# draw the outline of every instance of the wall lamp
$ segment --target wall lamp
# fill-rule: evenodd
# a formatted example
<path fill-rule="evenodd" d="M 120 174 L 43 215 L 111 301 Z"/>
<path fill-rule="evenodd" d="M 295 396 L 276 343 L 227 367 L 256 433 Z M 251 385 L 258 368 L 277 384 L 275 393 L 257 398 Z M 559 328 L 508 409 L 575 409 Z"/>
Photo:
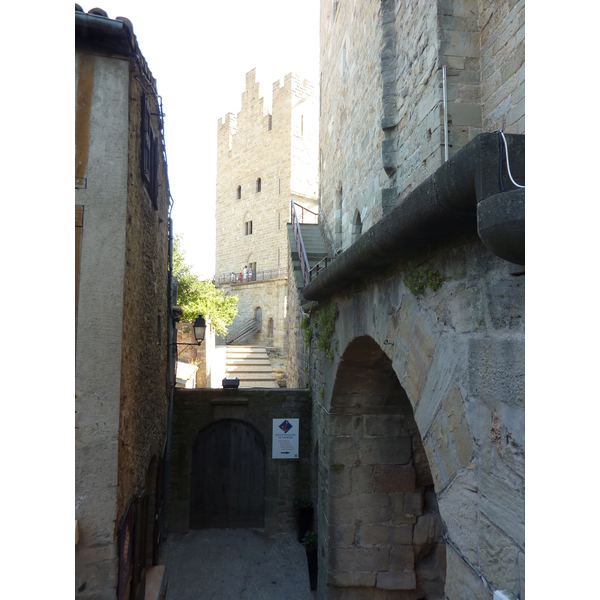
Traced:
<path fill-rule="evenodd" d="M 195 321 L 193 325 L 194 335 L 196 340 L 196 344 L 190 343 L 177 343 L 178 346 L 188 346 L 201 345 L 205 337 L 206 327 L 206 323 L 203 315 L 199 314 Z"/>

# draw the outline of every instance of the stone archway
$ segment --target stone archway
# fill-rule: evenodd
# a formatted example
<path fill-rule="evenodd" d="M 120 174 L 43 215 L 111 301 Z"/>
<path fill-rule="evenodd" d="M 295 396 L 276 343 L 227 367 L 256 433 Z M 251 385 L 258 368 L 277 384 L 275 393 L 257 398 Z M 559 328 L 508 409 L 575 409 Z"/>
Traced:
<path fill-rule="evenodd" d="M 341 358 L 333 389 L 322 453 L 319 463 L 320 478 L 326 487 L 327 500 L 320 523 L 320 536 L 327 561 L 326 580 L 329 598 L 347 597 L 348 588 L 371 588 L 374 595 L 388 589 L 396 591 L 393 597 L 408 600 L 435 600 L 444 598 L 445 567 L 445 547 L 442 521 L 440 516 L 431 472 L 414 417 L 412 406 L 393 369 L 391 361 L 371 337 L 361 336 L 350 343 Z"/>

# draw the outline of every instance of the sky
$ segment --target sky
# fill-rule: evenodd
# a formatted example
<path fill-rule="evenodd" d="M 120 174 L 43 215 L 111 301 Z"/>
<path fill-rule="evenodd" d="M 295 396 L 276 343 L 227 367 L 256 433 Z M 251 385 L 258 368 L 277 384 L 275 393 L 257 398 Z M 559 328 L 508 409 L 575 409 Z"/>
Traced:
<path fill-rule="evenodd" d="M 228 112 L 239 113 L 247 72 L 256 67 L 260 91 L 267 106 L 271 104 L 272 84 L 292 71 L 318 87 L 319 67 L 319 0 L 290 1 L 274 0 L 231 0 L 224 2 L 162 3 L 160 10 L 150 9 L 151 4 L 137 0 L 98 0 L 97 4 L 80 4 L 85 12 L 97 6 L 105 10 L 112 19 L 122 15 L 131 21 L 141 50 L 157 82 L 158 93 L 162 96 L 170 189 L 174 202 L 172 214 L 175 234 L 182 234 L 187 261 L 201 278 L 213 277 L 215 265 L 215 223 L 217 120 Z"/>

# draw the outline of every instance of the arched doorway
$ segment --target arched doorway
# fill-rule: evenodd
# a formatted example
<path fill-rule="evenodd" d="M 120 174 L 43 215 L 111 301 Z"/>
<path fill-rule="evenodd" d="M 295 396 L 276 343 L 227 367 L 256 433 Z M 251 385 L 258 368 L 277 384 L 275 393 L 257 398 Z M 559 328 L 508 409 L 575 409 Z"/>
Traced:
<path fill-rule="evenodd" d="M 352 341 L 342 355 L 333 388 L 328 418 L 328 448 L 324 448 L 319 464 L 320 478 L 327 487 L 327 518 L 319 520 L 325 527 L 321 539 L 327 546 L 327 585 L 337 588 L 368 588 L 411 591 L 412 600 L 444 600 L 445 550 L 443 523 L 440 516 L 431 473 L 411 404 L 394 371 L 390 359 L 372 338 L 364 335 Z"/>
<path fill-rule="evenodd" d="M 190 527 L 194 529 L 211 528 L 264 527 L 265 464 L 265 445 L 259 433 L 251 425 L 237 420 L 227 419 L 218 421 L 208 426 L 200 432 L 194 446 L 192 458 L 192 469 L 190 517 Z"/>

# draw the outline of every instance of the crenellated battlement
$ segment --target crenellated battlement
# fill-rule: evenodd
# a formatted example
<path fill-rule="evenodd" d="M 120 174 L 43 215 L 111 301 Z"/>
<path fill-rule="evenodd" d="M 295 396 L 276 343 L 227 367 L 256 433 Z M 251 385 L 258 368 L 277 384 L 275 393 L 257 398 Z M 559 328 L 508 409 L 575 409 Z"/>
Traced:
<path fill-rule="evenodd" d="M 290 125 L 292 108 L 302 101 L 311 100 L 316 101 L 314 86 L 307 80 L 291 72 L 273 83 L 272 92 L 272 107 L 265 106 L 264 99 L 260 94 L 260 85 L 256 80 L 256 68 L 246 74 L 246 89 L 241 95 L 241 110 L 237 114 L 229 113 L 218 120 L 218 140 L 219 150 L 232 151 L 234 146 L 241 141 L 240 137 L 245 139 L 259 135 L 269 135 L 275 128 Z"/>

